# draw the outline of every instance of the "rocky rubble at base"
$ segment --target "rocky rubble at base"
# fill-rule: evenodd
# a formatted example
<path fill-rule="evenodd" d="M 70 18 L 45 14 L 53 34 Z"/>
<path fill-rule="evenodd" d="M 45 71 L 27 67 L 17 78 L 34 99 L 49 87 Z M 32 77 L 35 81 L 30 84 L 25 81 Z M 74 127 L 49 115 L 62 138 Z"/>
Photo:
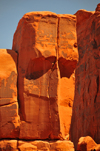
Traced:
<path fill-rule="evenodd" d="M 60 141 L 62 140 L 54 141 L 43 141 L 39 140 L 33 141 L 29 141 L 13 140 L 4 140 L 0 141 L 0 151 L 62 151 L 60 150 L 65 151 L 74 151 L 74 146 L 72 142 L 68 141 Z"/>
<path fill-rule="evenodd" d="M 85 136 L 87 137 L 81 137 L 78 142 L 77 149 L 77 151 L 100 151 L 100 144 L 98 144 L 89 136 Z"/>

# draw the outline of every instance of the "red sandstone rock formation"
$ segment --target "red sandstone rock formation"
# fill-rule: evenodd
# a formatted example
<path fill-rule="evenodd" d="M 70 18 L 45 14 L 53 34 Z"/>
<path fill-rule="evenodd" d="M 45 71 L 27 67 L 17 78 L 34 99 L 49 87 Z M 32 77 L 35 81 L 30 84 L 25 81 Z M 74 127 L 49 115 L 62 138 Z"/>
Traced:
<path fill-rule="evenodd" d="M 24 139 L 58 139 L 65 138 L 65 136 L 69 134 L 70 122 L 71 122 L 72 108 L 74 93 L 74 70 L 76 66 L 78 58 L 77 48 L 76 41 L 76 30 L 75 22 L 76 24 L 75 15 L 58 15 L 54 13 L 48 12 L 33 12 L 25 14 L 19 23 L 16 31 L 14 35 L 13 45 L 12 49 L 18 52 L 18 97 L 20 110 L 19 111 L 20 116 L 21 120 L 20 127 L 20 134 L 19 138 Z M 68 120 L 64 119 L 67 115 Z"/>
<path fill-rule="evenodd" d="M 14 138 L 18 137 L 19 131 L 19 120 L 18 109 L 17 92 L 17 55 L 14 50 L 0 49 L 0 139 L 5 138 Z"/>
<path fill-rule="evenodd" d="M 92 12 L 88 12 L 84 10 L 81 10 L 76 13 L 77 19 L 77 37 L 78 45 L 79 57 L 79 61 L 76 69 L 75 88 L 75 97 L 73 107 L 73 113 L 71 127 L 71 139 L 75 144 L 76 147 L 77 145 L 78 139 L 81 137 L 89 135 L 90 136 L 98 143 L 100 143 L 100 117 L 99 119 L 100 113 L 100 64 L 100 11 Z"/>
<path fill-rule="evenodd" d="M 77 32 L 79 55 L 79 61 L 76 70 L 76 78 L 75 80 L 74 70 L 76 66 L 78 58 L 75 27 L 75 15 L 56 15 L 55 13 L 45 12 L 38 12 L 26 13 L 20 21 L 14 36 L 13 46 L 13 50 L 8 50 L 0 50 L 0 121 L 0 139 L 8 138 L 31 139 L 67 139 L 70 128 L 71 139 L 74 143 L 77 150 L 84 151 L 93 149 L 100 150 L 100 145 L 96 144 L 95 141 L 100 143 L 99 125 L 99 101 L 100 95 L 99 91 L 100 75 L 99 67 L 100 63 L 100 56 L 99 52 L 100 46 L 100 41 L 99 37 L 100 33 L 100 4 L 96 7 L 96 12 L 88 12 L 84 10 L 81 10 L 76 13 L 77 21 Z M 0 150 L 13 150 L 17 151 L 38 150 L 46 150 L 50 151 L 59 150 L 73 151 L 74 149 L 73 143 L 69 141 L 37 141 L 3 140 L 0 143 Z M 74 83 L 75 85 L 75 97 L 71 127 L 70 126 L 74 93 Z M 14 50 L 18 52 L 18 86 L 17 83 L 17 54 L 13 51 Z M 81 137 L 81 136 L 91 135 L 92 138 L 88 136 L 86 137 Z M 17 98 L 17 87 L 18 89 L 18 101 Z"/>

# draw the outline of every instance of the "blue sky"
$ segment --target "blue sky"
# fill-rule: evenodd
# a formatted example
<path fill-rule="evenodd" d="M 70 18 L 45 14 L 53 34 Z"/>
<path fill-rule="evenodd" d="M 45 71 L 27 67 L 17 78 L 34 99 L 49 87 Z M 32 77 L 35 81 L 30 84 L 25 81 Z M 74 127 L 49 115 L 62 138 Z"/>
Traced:
<path fill-rule="evenodd" d="M 73 14 L 80 9 L 85 9 L 89 11 L 94 11 L 98 3 L 100 3 L 100 0 L 0 0 L 0 48 L 11 49 L 12 47 L 13 35 L 16 29 L 17 25 L 19 21 L 25 13 L 33 11 L 50 11 L 54 12 L 58 14 Z"/>

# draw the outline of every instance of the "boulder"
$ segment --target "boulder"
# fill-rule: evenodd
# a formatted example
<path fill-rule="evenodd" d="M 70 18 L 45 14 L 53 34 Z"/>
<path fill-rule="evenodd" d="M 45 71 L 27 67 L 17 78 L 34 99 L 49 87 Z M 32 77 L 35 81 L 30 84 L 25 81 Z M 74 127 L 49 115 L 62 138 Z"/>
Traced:
<path fill-rule="evenodd" d="M 95 149 L 97 145 L 93 139 L 89 136 L 85 136 L 87 137 L 82 137 L 80 138 L 77 146 L 77 150 L 82 151 L 94 151 L 94 149 Z"/>
<path fill-rule="evenodd" d="M 35 141 L 27 141 L 29 142 L 25 141 L 18 141 L 18 149 L 19 147 L 20 151 L 22 151 L 26 150 L 24 151 L 28 150 L 26 151 L 30 150 L 31 151 L 33 148 L 33 151 L 37 150 L 42 151 L 56 151 L 54 150 L 61 151 L 61 150 L 68 151 L 74 151 L 74 146 L 72 142 L 68 141 L 45 141 L 37 140 Z"/>
<path fill-rule="evenodd" d="M 56 151 L 54 150 L 61 151 L 61 150 L 68 151 L 74 151 L 74 146 L 72 142 L 70 141 L 65 141 L 67 140 L 63 141 L 58 140 L 58 141 L 51 143 L 50 144 L 51 146 L 50 151 Z"/>
<path fill-rule="evenodd" d="M 17 146 L 17 140 L 1 140 L 0 143 L 0 151 L 18 151 Z"/>
<path fill-rule="evenodd" d="M 26 141 L 18 141 L 18 150 L 23 151 L 37 151 L 37 147 Z"/>
<path fill-rule="evenodd" d="M 0 49 L 0 139 L 5 138 L 14 138 L 18 137 L 19 131 L 19 120 L 18 109 L 17 92 L 17 53 L 15 51 L 11 50 L 4 49 Z"/>
<path fill-rule="evenodd" d="M 35 140 L 37 141 L 32 141 L 31 144 L 37 147 L 37 150 L 46 151 L 50 151 L 50 145 L 51 145 L 49 141 Z"/>

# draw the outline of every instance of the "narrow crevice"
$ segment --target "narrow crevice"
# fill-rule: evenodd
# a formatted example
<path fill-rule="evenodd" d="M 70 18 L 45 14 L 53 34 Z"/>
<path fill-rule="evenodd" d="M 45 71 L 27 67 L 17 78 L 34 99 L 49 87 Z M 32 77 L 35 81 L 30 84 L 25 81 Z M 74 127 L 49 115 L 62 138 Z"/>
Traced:
<path fill-rule="evenodd" d="M 50 80 L 52 72 L 52 69 L 51 72 L 49 76 L 48 89 L 48 97 L 49 101 L 48 99 L 49 103 L 49 113 L 50 123 L 50 127 L 52 130 L 51 121 L 51 114 L 50 101 L 50 90 L 49 92 L 50 84 Z"/>
<path fill-rule="evenodd" d="M 52 129 L 52 116 L 50 102 L 50 81 L 53 70 L 54 72 L 56 62 L 55 60 L 52 66 L 51 71 L 49 76 L 48 87 L 48 97 L 49 101 L 48 99 L 49 103 L 49 113 L 50 125 L 51 131 Z M 48 139 L 50 139 L 51 134 L 50 136 L 49 134 Z"/>
<path fill-rule="evenodd" d="M 19 144 L 18 139 L 17 142 L 17 150 L 20 151 L 19 147 L 18 149 Z"/>
<path fill-rule="evenodd" d="M 88 94 L 90 90 L 91 80 L 89 81 L 88 90 Z"/>
<path fill-rule="evenodd" d="M 97 94 L 99 91 L 99 74 L 96 81 L 97 83 Z"/>
<path fill-rule="evenodd" d="M 59 25 L 60 19 L 58 15 L 58 19 L 57 30 L 57 45 L 56 54 L 57 62 L 57 66 L 58 68 L 58 64 L 59 52 Z"/>
<path fill-rule="evenodd" d="M 1 128 L 6 126 L 6 125 L 10 123 L 11 124 L 13 124 L 12 121 L 7 121 L 4 125 L 0 126 Z"/>
<path fill-rule="evenodd" d="M 49 77 L 48 87 L 48 91 L 49 105 L 49 111 L 50 117 L 49 115 L 50 119 L 50 123 L 51 131 L 53 129 L 52 124 L 52 117 L 53 119 L 51 111 L 52 109 L 51 110 L 50 97 L 51 97 L 50 94 L 50 84 L 51 86 L 50 81 L 52 77 L 52 75 L 54 70 L 57 70 L 58 78 L 60 77 L 59 72 L 58 57 L 59 59 L 59 16 L 58 19 L 57 22 L 58 20 L 57 25 L 57 45 L 55 49 L 56 51 L 56 57 L 54 61 L 52 63 L 51 71 Z M 52 139 L 52 134 L 50 134 L 48 138 L 45 140 L 52 140 L 51 137 Z"/>
<path fill-rule="evenodd" d="M 97 95 L 99 91 L 99 75 L 98 75 L 96 80 L 97 86 L 97 91 L 95 96 L 94 103 L 96 103 Z"/>
<path fill-rule="evenodd" d="M 18 80 L 19 75 L 18 68 L 18 64 L 19 58 L 19 54 L 16 50 L 15 52 L 17 52 L 17 95 L 18 107 L 18 111 L 19 109 L 20 111 L 20 107 L 19 94 L 19 88 L 18 85 L 19 87 Z M 19 115 L 19 111 L 18 112 Z"/>
<path fill-rule="evenodd" d="M 18 101 L 13 101 L 15 102 L 11 102 L 0 105 L 0 107 L 7 106 L 5 105 L 10 105 Z"/>
<path fill-rule="evenodd" d="M 38 140 L 43 141 L 47 141 L 50 142 L 48 141 L 52 142 L 50 141 L 56 141 L 60 139 L 53 139 L 51 140 L 51 138 L 41 139 L 20 139 L 16 137 L 17 138 L 1 138 L 0 141 L 9 140 L 17 140 L 17 142 L 20 141 L 27 141 L 25 142 L 34 141 L 40 141 Z"/>
<path fill-rule="evenodd" d="M 98 48 L 96 40 L 94 39 L 93 43 L 92 41 L 93 49 L 97 49 Z"/>

